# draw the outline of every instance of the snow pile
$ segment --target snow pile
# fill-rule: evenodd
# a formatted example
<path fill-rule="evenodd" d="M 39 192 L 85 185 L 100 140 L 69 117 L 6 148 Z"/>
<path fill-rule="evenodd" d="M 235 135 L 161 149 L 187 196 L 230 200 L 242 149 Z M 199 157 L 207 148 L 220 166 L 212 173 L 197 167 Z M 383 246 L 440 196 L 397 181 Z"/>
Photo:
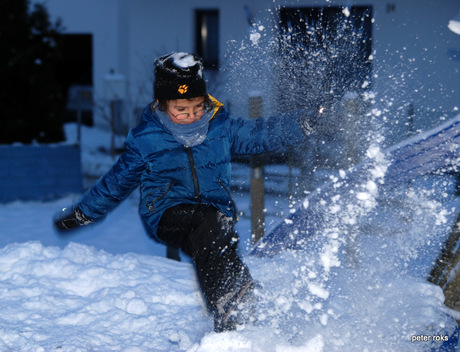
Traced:
<path fill-rule="evenodd" d="M 211 322 L 207 316 L 190 264 L 177 264 L 166 259 L 132 254 L 114 255 L 80 244 L 70 244 L 63 250 L 56 247 L 45 247 L 38 242 L 30 242 L 22 244 L 11 244 L 0 250 L 0 284 L 2 317 L 0 328 L 0 350 L 43 351 L 59 350 L 66 351 L 84 350 L 101 351 L 117 351 L 132 347 L 131 351 L 166 351 L 187 349 L 198 336 L 211 329 Z"/>
<path fill-rule="evenodd" d="M 386 278 L 370 275 L 368 270 L 352 270 L 341 268 L 335 271 L 334 287 L 317 287 L 312 281 L 313 260 L 306 253 L 288 252 L 274 259 L 248 258 L 248 264 L 264 288 L 258 292 L 261 298 L 258 310 L 259 326 L 249 326 L 239 331 L 220 334 L 212 333 L 212 322 L 201 297 L 191 264 L 131 253 L 115 255 L 73 242 L 63 249 L 46 247 L 36 241 L 8 245 L 0 251 L 0 289 L 1 295 L 0 350 L 43 351 L 166 351 L 210 352 L 220 351 L 307 352 L 311 351 L 392 350 L 424 351 L 428 348 L 441 346 L 439 341 L 411 342 L 417 336 L 422 335 L 446 339 L 454 323 L 447 315 L 441 289 L 420 279 L 404 278 Z"/>

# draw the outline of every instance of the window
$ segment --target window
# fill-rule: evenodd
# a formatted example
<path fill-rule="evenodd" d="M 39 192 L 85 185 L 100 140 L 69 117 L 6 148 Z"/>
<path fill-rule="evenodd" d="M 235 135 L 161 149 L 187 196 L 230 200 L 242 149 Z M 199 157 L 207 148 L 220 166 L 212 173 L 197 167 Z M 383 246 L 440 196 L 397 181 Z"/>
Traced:
<path fill-rule="evenodd" d="M 281 8 L 279 12 L 280 20 L 280 55 L 286 61 L 280 61 L 280 68 L 281 76 L 285 76 L 285 72 L 290 69 L 298 69 L 297 75 L 291 74 L 288 81 L 280 86 L 280 102 L 288 101 L 291 105 L 293 91 L 302 91 L 309 92 L 309 98 L 337 99 L 348 91 L 358 93 L 371 88 L 371 82 L 372 60 L 370 59 L 372 50 L 372 6 L 353 6 L 349 9 L 338 7 Z M 297 61 L 297 65 L 292 64 Z"/>
<path fill-rule="evenodd" d="M 196 53 L 203 58 L 206 68 L 212 68 L 217 69 L 219 62 L 219 10 L 196 10 Z"/>

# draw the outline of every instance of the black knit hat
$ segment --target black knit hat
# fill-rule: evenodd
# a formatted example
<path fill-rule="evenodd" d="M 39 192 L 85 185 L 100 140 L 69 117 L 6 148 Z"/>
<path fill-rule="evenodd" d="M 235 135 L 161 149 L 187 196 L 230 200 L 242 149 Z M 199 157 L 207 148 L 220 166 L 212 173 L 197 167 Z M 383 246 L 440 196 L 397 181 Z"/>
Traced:
<path fill-rule="evenodd" d="M 175 52 L 158 58 L 154 61 L 155 69 L 154 94 L 154 99 L 159 100 L 163 100 L 186 99 L 203 96 L 207 96 L 205 82 L 203 78 L 203 63 L 201 58 L 195 55 L 181 52 Z"/>

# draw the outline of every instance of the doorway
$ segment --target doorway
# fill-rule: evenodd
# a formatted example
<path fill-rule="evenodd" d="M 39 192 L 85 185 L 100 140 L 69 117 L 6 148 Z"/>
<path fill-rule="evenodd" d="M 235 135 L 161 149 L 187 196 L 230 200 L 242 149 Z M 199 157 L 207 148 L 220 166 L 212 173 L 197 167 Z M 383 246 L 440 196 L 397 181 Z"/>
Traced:
<path fill-rule="evenodd" d="M 93 65 L 92 34 L 66 34 L 62 36 L 61 49 L 62 56 L 60 61 L 57 66 L 58 79 L 66 99 L 66 122 L 72 122 L 77 121 L 77 114 L 80 109 L 81 122 L 86 125 L 93 126 L 93 99 L 92 95 L 93 87 Z"/>

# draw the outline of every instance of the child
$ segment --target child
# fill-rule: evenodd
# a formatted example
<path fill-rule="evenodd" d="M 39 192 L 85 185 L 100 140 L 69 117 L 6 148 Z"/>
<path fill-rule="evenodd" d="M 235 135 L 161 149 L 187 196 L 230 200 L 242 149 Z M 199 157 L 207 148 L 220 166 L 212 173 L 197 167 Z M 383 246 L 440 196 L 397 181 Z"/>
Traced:
<path fill-rule="evenodd" d="M 288 113 L 265 119 L 247 119 L 230 117 L 224 106 L 208 94 L 203 76 L 203 63 L 199 57 L 186 53 L 172 53 L 155 60 L 154 102 L 145 107 L 142 122 L 130 131 L 125 143 L 125 150 L 113 167 L 83 194 L 75 206 L 56 215 L 54 222 L 59 231 L 67 231 L 100 220 L 139 185 L 141 194 L 139 212 L 147 232 L 152 238 L 169 246 L 180 249 L 193 259 L 201 289 L 214 316 L 214 328 L 216 332 L 232 330 L 247 317 L 244 306 L 253 301 L 254 282 L 247 267 L 237 254 L 238 236 L 234 229 L 237 218 L 235 204 L 230 192 L 231 154 L 256 154 L 302 143 L 304 137 L 310 130 L 303 113 Z"/>

